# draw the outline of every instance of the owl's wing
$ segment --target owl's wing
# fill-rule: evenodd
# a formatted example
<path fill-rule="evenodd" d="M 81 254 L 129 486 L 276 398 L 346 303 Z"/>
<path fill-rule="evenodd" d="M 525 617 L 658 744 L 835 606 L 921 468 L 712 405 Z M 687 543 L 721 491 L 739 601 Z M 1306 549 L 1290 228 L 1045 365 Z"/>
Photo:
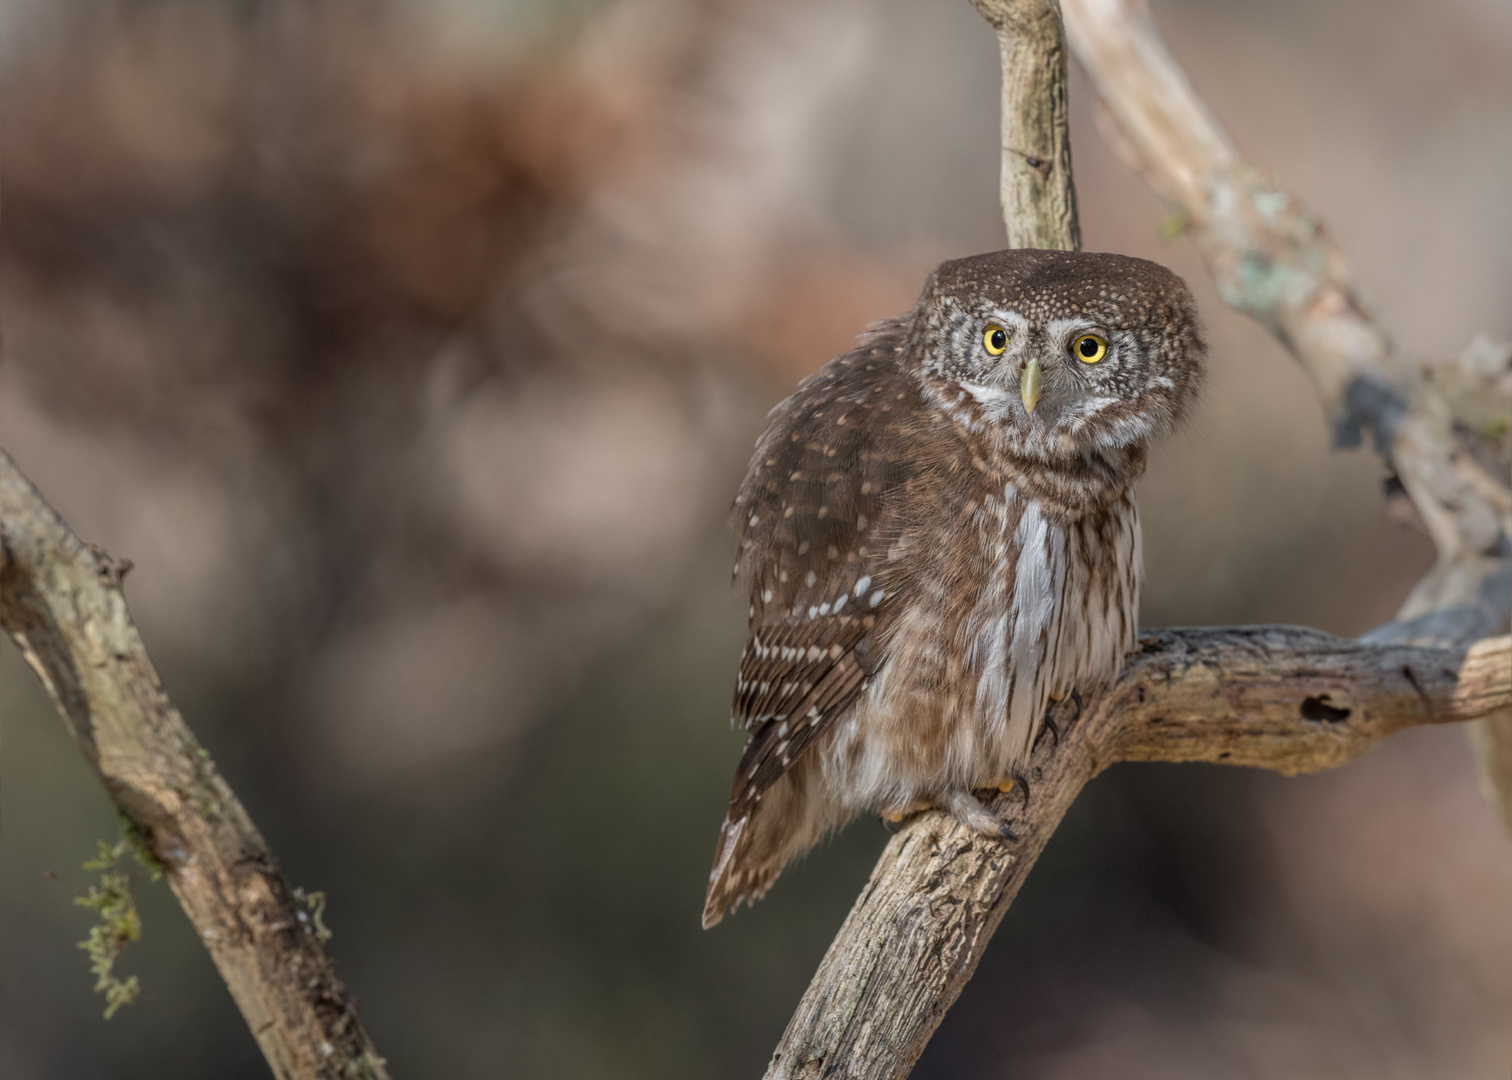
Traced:
<path fill-rule="evenodd" d="M 732 716 L 751 732 L 731 792 L 730 822 L 740 821 L 813 741 L 855 702 L 885 660 L 888 628 L 901 605 L 887 578 L 886 565 L 897 492 L 908 477 L 910 426 L 920 401 L 918 383 L 899 366 L 908 321 L 901 319 L 882 324 L 854 350 L 830 362 L 779 407 L 759 444 L 734 508 L 741 543 L 737 571 L 750 583 L 751 630 L 741 661 Z"/>
<path fill-rule="evenodd" d="M 732 716 L 751 733 L 732 786 L 730 808 L 720 833 L 703 916 L 706 929 L 739 901 L 763 894 L 795 851 L 796 840 L 781 815 L 757 815 L 758 803 L 816 740 L 850 709 L 885 662 L 890 625 L 907 600 L 887 575 L 888 546 L 899 532 L 897 498 L 908 478 L 921 387 L 899 366 L 910 317 L 882 324 L 854 350 L 830 362 L 778 407 L 757 448 L 734 508 L 741 549 L 736 571 L 750 587 L 750 634 L 742 657 Z"/>
<path fill-rule="evenodd" d="M 732 786 L 730 816 L 733 821 L 750 814 L 763 794 L 825 729 L 849 708 L 869 684 L 884 658 L 877 631 L 883 622 L 878 614 L 820 618 L 806 624 L 759 628 L 748 641 L 737 686 L 735 716 L 746 716 L 751 733 Z"/>

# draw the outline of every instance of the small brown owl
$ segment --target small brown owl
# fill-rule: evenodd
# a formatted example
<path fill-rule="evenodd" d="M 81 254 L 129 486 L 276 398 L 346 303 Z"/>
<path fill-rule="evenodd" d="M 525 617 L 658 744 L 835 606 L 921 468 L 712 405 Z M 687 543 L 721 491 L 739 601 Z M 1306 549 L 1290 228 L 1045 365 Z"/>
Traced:
<path fill-rule="evenodd" d="M 750 631 L 740 664 L 733 713 L 750 735 L 736 774 L 707 892 L 703 923 L 710 927 L 741 901 L 762 897 L 789 860 L 865 809 L 896 815 L 934 804 L 982 834 L 1011 836 L 972 792 L 1010 784 L 1031 751 L 1049 701 L 1075 691 L 1090 694 L 1113 677 L 1135 641 L 1142 570 L 1140 528 L 1133 488 L 1152 438 L 1173 428 L 1192 404 L 1203 376 L 1205 347 L 1191 296 L 1182 279 L 1155 263 L 1113 254 L 1014 249 L 945 263 L 931 276 L 914 311 L 876 326 L 855 349 L 831 361 L 774 410 L 735 503 L 740 575 L 750 587 Z"/>

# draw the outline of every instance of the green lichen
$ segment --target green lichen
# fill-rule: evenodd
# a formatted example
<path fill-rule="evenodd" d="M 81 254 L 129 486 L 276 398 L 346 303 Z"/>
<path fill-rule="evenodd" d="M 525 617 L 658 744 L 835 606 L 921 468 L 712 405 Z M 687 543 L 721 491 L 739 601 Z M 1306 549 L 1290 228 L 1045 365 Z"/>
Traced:
<path fill-rule="evenodd" d="M 94 991 L 105 996 L 106 1003 L 104 1017 L 109 1020 L 119 1008 L 134 1001 L 140 991 L 139 979 L 133 975 L 122 981 L 114 972 L 114 964 L 126 947 L 141 937 L 142 927 L 131 890 L 131 872 L 121 864 L 130 856 L 155 881 L 162 877 L 164 866 L 151 849 L 147 834 L 122 814 L 122 839 L 113 845 L 98 840 L 98 858 L 82 863 L 83 869 L 100 872 L 100 884 L 91 886 L 85 896 L 75 898 L 75 904 L 98 912 L 98 920 L 85 940 L 77 944 L 89 955 L 91 971 L 96 977 Z"/>
<path fill-rule="evenodd" d="M 1273 219 L 1287 210 L 1290 205 L 1290 197 L 1284 192 L 1273 190 L 1263 190 L 1255 192 L 1252 201 L 1257 212 L 1266 219 Z"/>
<path fill-rule="evenodd" d="M 1308 293 L 1315 279 L 1280 260 L 1274 260 L 1259 253 L 1247 253 L 1238 260 L 1231 277 L 1219 279 L 1220 294 L 1229 305 L 1262 317 L 1272 314 L 1283 303 Z"/>
<path fill-rule="evenodd" d="M 98 859 L 83 862 L 84 869 L 100 871 L 100 885 L 92 885 L 87 895 L 75 898 L 75 904 L 98 912 L 98 920 L 80 946 L 90 957 L 91 971 L 96 977 L 94 991 L 105 996 L 104 1019 L 110 1019 L 119 1008 L 134 1001 L 140 990 L 139 980 L 134 975 L 122 981 L 114 972 L 114 965 L 126 946 L 140 938 L 142 927 L 131 892 L 129 875 L 120 869 L 120 863 L 133 849 L 130 841 L 123 840 L 112 846 L 100 840 Z"/>
<path fill-rule="evenodd" d="M 323 891 L 309 891 L 296 887 L 293 891 L 294 899 L 309 911 L 309 919 L 313 926 L 313 933 L 319 943 L 323 945 L 332 937 L 332 931 L 324 924 L 323 917 L 327 900 Z M 302 922 L 305 917 L 301 915 Z"/>
<path fill-rule="evenodd" d="M 381 1075 L 382 1066 L 386 1064 L 386 1060 L 371 1051 L 366 1051 L 357 1057 L 347 1062 L 343 1070 L 344 1075 L 355 1080 L 372 1080 Z"/>

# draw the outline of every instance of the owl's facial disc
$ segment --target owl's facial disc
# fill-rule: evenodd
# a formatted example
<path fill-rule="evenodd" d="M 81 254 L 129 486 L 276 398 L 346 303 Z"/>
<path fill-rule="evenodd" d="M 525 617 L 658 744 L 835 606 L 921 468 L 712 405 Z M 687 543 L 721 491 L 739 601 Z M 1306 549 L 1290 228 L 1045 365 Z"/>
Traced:
<path fill-rule="evenodd" d="M 1015 452 L 1047 458 L 1119 450 L 1144 443 L 1177 423 L 1194 398 L 1202 377 L 1205 348 L 1190 294 L 1179 278 L 1155 264 L 1118 255 L 1015 249 L 943 263 L 927 285 L 916 314 L 905 362 L 919 372 L 933 401 L 973 432 L 994 428 Z"/>
<path fill-rule="evenodd" d="M 991 310 L 964 314 L 951 336 L 960 350 L 940 374 L 952 377 L 995 420 L 1053 430 L 1088 414 L 1109 398 L 1101 386 L 1118 366 L 1120 333 L 1083 316 L 1033 322 L 1013 311 Z"/>
<path fill-rule="evenodd" d="M 993 305 L 973 310 L 956 309 L 948 335 L 953 347 L 925 365 L 961 388 L 982 410 L 987 420 L 1015 431 L 1031 445 L 1048 447 L 1096 425 L 1095 441 L 1113 447 L 1148 437 L 1150 425 L 1136 412 L 1113 423 L 1106 422 L 1110 411 L 1123 413 L 1144 395 L 1144 376 L 1129 367 L 1139 352 L 1133 331 L 1108 324 L 1087 313 L 1039 321 Z"/>

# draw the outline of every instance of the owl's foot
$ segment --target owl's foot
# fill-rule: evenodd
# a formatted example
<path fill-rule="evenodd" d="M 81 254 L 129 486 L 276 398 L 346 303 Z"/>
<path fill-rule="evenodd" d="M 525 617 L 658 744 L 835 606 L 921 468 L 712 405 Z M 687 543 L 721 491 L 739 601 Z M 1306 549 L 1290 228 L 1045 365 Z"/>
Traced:
<path fill-rule="evenodd" d="M 935 804 L 931 801 L 926 799 L 919 799 L 899 808 L 893 808 L 883 811 L 882 816 L 885 823 L 895 825 L 914 815 L 933 808 Z"/>
<path fill-rule="evenodd" d="M 982 835 L 1016 842 L 1019 838 L 1006 824 L 1000 821 L 969 791 L 960 791 L 947 794 L 941 803 L 942 808 L 948 811 L 963 825 Z"/>
<path fill-rule="evenodd" d="M 1009 793 L 1017 789 L 1021 794 L 1026 808 L 1030 799 L 1030 791 L 1028 781 L 1022 774 L 1015 772 L 1010 776 L 999 781 L 995 786 L 996 790 L 1002 793 Z"/>

